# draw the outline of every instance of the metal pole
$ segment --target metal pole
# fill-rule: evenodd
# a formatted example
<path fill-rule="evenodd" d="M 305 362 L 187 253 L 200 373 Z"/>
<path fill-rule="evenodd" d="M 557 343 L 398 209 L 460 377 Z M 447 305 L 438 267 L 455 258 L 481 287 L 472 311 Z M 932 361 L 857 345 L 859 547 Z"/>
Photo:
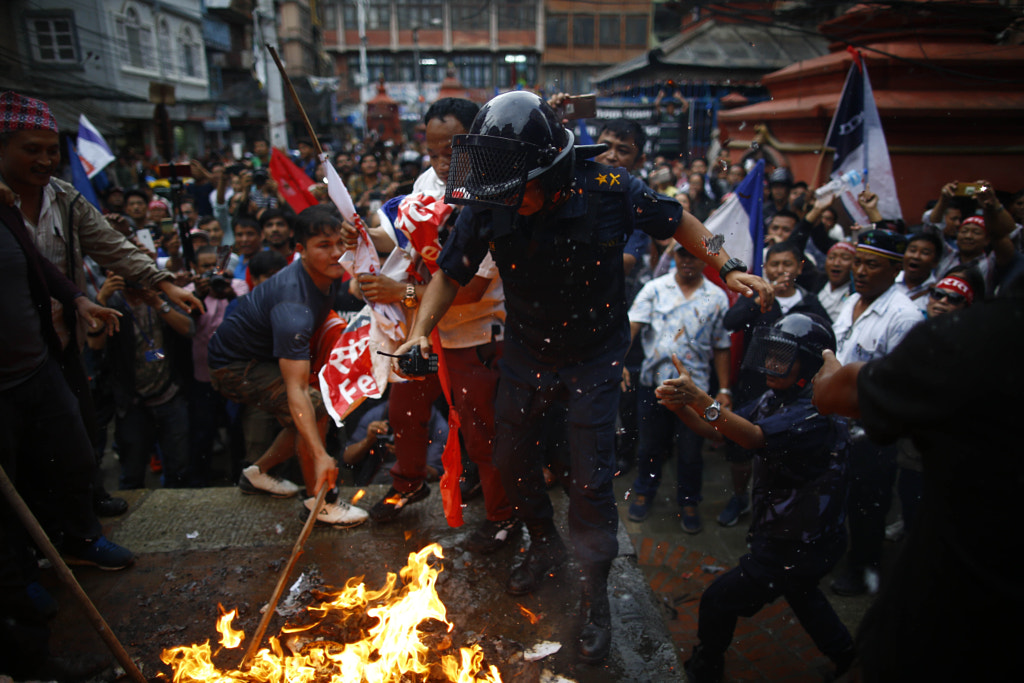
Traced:
<path fill-rule="evenodd" d="M 287 149 L 288 144 L 281 72 L 267 69 L 266 91 L 267 95 L 268 129 L 269 142 L 271 146 L 280 149 Z M 258 39 L 268 47 L 276 46 L 277 42 L 276 24 L 277 20 L 275 13 L 273 0 L 259 0 L 258 9 L 259 19 L 257 23 L 261 34 Z"/>

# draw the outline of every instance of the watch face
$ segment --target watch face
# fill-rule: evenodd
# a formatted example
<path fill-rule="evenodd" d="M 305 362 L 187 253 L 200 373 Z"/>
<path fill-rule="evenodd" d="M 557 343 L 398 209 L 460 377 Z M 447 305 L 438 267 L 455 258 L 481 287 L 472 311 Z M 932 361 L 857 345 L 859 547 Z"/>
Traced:
<path fill-rule="evenodd" d="M 717 404 L 713 404 L 708 406 L 705 410 L 704 415 L 706 420 L 711 421 L 717 420 L 720 415 L 720 409 Z"/>

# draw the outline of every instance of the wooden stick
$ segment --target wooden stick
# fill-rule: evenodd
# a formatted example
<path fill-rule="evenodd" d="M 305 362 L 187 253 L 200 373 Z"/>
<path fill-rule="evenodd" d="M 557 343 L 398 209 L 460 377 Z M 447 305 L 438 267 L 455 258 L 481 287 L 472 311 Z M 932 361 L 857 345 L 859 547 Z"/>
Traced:
<path fill-rule="evenodd" d="M 314 525 L 320 510 L 324 503 L 325 497 L 329 487 L 325 482 L 321 487 L 313 507 L 293 548 L 290 558 L 281 573 L 265 612 L 239 666 L 239 671 L 247 668 L 258 650 L 261 641 L 273 616 L 290 574 L 303 550 L 303 546 L 307 539 Z"/>
<path fill-rule="evenodd" d="M 130 678 L 137 683 L 148 683 L 146 679 L 119 641 L 66 564 L 2 468 L 0 466 L 0 487 L 4 496 L 23 524 L 33 540 L 50 562 L 60 581 L 68 587 L 85 612 L 86 616 Z"/>
<path fill-rule="evenodd" d="M 275 47 L 268 45 L 267 48 L 273 59 L 291 96 L 293 101 L 298 109 L 315 148 L 318 160 L 323 152 L 321 145 L 308 117 L 301 103 L 290 79 L 286 73 Z"/>

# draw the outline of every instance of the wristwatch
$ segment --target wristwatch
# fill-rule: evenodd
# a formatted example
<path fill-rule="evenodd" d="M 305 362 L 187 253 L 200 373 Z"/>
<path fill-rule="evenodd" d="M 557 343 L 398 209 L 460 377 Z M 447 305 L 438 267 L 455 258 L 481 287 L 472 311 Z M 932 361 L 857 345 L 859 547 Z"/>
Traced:
<path fill-rule="evenodd" d="M 734 271 L 747 272 L 749 267 L 741 260 L 737 258 L 730 258 L 722 267 L 719 272 L 721 279 L 725 281 L 727 274 Z"/>
<path fill-rule="evenodd" d="M 162 314 L 166 314 L 171 312 L 171 305 L 165 301 L 160 306 L 158 310 Z"/>
<path fill-rule="evenodd" d="M 407 284 L 405 296 L 402 300 L 403 306 L 408 309 L 415 309 L 419 304 L 416 294 L 415 286 L 412 284 Z"/>
<path fill-rule="evenodd" d="M 713 422 L 719 419 L 721 412 L 721 405 L 719 401 L 715 400 L 705 408 L 703 416 L 707 422 Z"/>

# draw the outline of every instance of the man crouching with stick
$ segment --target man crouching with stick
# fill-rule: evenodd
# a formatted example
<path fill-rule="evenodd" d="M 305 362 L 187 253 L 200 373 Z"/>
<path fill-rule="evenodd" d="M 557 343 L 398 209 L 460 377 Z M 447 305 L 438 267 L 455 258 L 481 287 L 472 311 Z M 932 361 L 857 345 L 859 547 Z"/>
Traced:
<path fill-rule="evenodd" d="M 329 314 L 344 272 L 339 260 L 344 250 L 340 219 L 331 209 L 317 205 L 300 212 L 294 229 L 297 251 L 302 256 L 240 300 L 237 310 L 223 322 L 209 343 L 209 361 L 212 384 L 224 397 L 274 414 L 284 427 L 265 454 L 243 471 L 239 484 L 243 492 L 291 498 L 300 490 L 294 483 L 270 475 L 269 470 L 297 453 L 307 491 L 306 508 L 311 511 L 321 486 L 335 487 L 338 465 L 323 447 L 329 417 L 320 393 L 309 386 L 310 362 L 310 339 Z M 337 491 L 330 492 L 316 522 L 337 527 L 351 527 L 364 522 L 367 512 L 337 499 Z"/>

